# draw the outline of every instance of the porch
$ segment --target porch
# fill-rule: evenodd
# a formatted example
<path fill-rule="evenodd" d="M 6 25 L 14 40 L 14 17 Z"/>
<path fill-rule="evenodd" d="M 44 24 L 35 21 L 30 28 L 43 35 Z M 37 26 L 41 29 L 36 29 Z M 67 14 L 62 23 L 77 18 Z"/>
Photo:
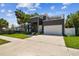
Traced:
<path fill-rule="evenodd" d="M 37 17 L 32 17 L 30 22 L 29 23 L 28 27 L 28 31 L 32 33 L 43 33 L 44 29 L 43 20 L 45 19 L 38 17 L 40 16 L 35 16 Z"/>

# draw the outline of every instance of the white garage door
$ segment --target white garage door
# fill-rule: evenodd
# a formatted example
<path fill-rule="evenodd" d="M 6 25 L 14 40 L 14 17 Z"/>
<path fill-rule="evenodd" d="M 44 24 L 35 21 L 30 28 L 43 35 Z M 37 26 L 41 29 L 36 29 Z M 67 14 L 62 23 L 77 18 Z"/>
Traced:
<path fill-rule="evenodd" d="M 62 35 L 62 25 L 47 25 L 49 26 L 44 26 L 44 34 L 53 34 L 58 35 Z"/>

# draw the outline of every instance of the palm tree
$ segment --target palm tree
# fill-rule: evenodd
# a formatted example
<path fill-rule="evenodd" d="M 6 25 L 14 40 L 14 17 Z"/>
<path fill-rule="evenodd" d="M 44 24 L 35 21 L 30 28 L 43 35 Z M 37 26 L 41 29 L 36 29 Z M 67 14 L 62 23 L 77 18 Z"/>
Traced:
<path fill-rule="evenodd" d="M 17 23 L 24 28 L 24 31 L 26 31 L 26 21 L 27 23 L 30 19 L 30 15 L 29 14 L 25 14 L 24 12 L 20 10 L 16 10 L 15 13 L 17 19 Z"/>

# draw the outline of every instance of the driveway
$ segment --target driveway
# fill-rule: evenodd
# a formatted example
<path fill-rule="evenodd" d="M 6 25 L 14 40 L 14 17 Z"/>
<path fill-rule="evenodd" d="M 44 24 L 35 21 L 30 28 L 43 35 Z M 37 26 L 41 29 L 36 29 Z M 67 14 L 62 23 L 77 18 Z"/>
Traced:
<path fill-rule="evenodd" d="M 36 35 L 38 36 L 33 36 L 29 38 L 25 39 L 22 40 L 22 39 L 13 38 L 4 36 L 0 36 L 0 38 L 3 38 L 12 42 L 6 44 L 0 45 L 0 55 L 5 56 L 26 56 L 24 55 L 29 56 L 27 55 L 33 56 L 31 55 L 36 56 L 64 56 L 75 55 L 79 55 L 78 51 L 79 53 L 79 50 L 75 49 L 71 49 L 66 47 L 65 46 L 63 38 L 63 36 L 57 36 L 43 35 Z"/>

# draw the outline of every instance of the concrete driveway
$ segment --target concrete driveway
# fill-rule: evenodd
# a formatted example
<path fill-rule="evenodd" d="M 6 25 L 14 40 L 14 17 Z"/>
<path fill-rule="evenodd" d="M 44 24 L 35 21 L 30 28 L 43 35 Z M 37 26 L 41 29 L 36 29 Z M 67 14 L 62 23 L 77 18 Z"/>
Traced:
<path fill-rule="evenodd" d="M 76 52 L 79 52 L 79 50 L 75 49 L 71 49 L 66 47 L 65 46 L 63 38 L 63 36 L 57 36 L 43 35 L 36 35 L 38 36 L 33 36 L 27 39 L 22 39 L 24 40 L 20 39 L 14 38 L 4 36 L 0 36 L 0 38 L 1 38 L 11 41 L 11 42 L 6 44 L 0 45 L 0 55 L 5 56 L 29 56 L 27 55 L 33 56 L 31 55 L 35 56 L 33 55 L 38 56 L 64 56 L 75 55 L 79 55 L 79 53 Z"/>

